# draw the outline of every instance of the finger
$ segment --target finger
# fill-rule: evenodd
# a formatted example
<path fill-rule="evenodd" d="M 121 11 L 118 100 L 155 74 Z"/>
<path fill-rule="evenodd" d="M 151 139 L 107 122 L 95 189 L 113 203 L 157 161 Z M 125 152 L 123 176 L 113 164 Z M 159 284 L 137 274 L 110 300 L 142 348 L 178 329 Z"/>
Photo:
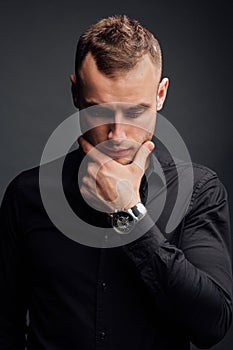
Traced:
<path fill-rule="evenodd" d="M 142 144 L 135 156 L 134 160 L 132 164 L 134 164 L 140 167 L 143 171 L 144 173 L 146 166 L 146 162 L 149 155 L 153 150 L 155 146 L 154 147 L 154 143 L 150 141 L 146 141 L 146 142 Z"/>
<path fill-rule="evenodd" d="M 89 188 L 89 189 L 93 187 L 93 184 L 90 178 L 91 177 L 84 176 L 82 180 L 82 184 Z"/>
<path fill-rule="evenodd" d="M 95 147 L 90 144 L 83 136 L 78 137 L 78 141 L 80 145 L 84 152 L 85 153 L 94 161 L 102 165 L 106 162 L 111 160 L 111 158 L 101 152 Z"/>
<path fill-rule="evenodd" d="M 90 162 L 92 161 L 88 162 L 86 171 L 88 176 L 93 178 L 96 179 L 97 177 L 98 172 L 100 168 L 96 163 L 97 162 Z"/>

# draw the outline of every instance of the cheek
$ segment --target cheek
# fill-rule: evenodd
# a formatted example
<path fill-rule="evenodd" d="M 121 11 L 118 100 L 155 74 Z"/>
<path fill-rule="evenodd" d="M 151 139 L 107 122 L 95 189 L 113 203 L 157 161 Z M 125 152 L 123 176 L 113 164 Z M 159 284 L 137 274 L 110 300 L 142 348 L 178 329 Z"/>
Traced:
<path fill-rule="evenodd" d="M 95 146 L 96 145 L 106 140 L 107 138 L 108 131 L 106 127 L 104 126 L 100 126 L 91 129 L 85 132 L 84 136 L 88 139 L 91 144 Z"/>
<path fill-rule="evenodd" d="M 135 121 L 135 125 L 131 125 L 131 126 L 128 131 L 128 135 L 135 140 L 141 143 L 147 140 L 151 140 L 152 139 L 155 127 L 156 119 L 154 116 L 154 112 L 152 111 L 151 113 L 147 115 L 142 119 L 137 120 Z M 150 114 L 153 113 L 153 115 Z"/>
<path fill-rule="evenodd" d="M 130 130 L 128 134 L 128 137 L 132 139 L 138 143 L 141 144 L 146 141 L 151 139 L 153 135 L 152 132 L 150 132 L 141 128 L 135 127 Z"/>

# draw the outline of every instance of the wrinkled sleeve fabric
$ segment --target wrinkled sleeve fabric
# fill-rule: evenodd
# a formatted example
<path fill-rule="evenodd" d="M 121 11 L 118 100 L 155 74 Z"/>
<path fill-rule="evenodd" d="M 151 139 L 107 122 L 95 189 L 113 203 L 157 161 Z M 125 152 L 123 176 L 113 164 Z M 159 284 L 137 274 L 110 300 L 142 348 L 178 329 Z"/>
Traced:
<path fill-rule="evenodd" d="M 20 227 L 20 217 L 19 196 L 17 193 L 17 177 L 8 185 L 1 204 L 0 213 L 0 349 L 3 350 L 25 350 L 26 319 L 26 296 L 25 257 L 23 251 L 22 233 Z"/>
<path fill-rule="evenodd" d="M 214 345 L 222 339 L 229 328 L 232 320 L 232 278 L 230 229 L 227 193 L 225 188 L 216 175 L 210 174 L 197 184 L 193 193 L 190 205 L 183 222 L 179 247 L 169 242 L 156 224 L 144 235 L 137 240 L 127 245 L 123 249 L 136 267 L 139 274 L 155 301 L 156 307 L 161 311 L 165 318 L 175 323 L 189 339 L 192 343 L 201 348 L 208 348 Z M 145 221 L 151 219 L 146 216 Z"/>

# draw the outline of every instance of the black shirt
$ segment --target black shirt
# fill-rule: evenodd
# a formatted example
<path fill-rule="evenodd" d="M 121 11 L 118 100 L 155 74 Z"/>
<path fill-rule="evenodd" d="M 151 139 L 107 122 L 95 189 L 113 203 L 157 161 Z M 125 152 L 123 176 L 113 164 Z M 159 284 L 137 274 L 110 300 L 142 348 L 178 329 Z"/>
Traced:
<path fill-rule="evenodd" d="M 198 347 L 209 347 L 221 340 L 230 326 L 232 317 L 232 282 L 229 215 L 226 190 L 214 171 L 200 165 L 192 164 L 194 173 L 194 184 L 191 199 L 184 216 L 172 232 L 166 233 L 165 227 L 177 194 L 177 172 L 170 159 L 161 151 L 156 150 L 154 154 L 162 166 L 166 179 L 167 192 L 165 206 L 156 223 L 134 241 L 123 245 L 110 248 L 102 248 L 87 246 L 69 238 L 57 229 L 50 219 L 45 210 L 41 199 L 39 187 L 39 167 L 23 171 L 11 181 L 5 192 L 1 207 L 0 226 L 0 350 L 23 350 L 26 343 L 28 350 L 89 350 L 93 349 L 126 350 L 148 350 L 189 349 L 191 341 Z M 106 215 L 91 208 L 83 201 L 77 186 L 77 171 L 83 155 L 78 149 L 66 155 L 63 171 L 63 185 L 67 200 L 75 213 L 85 221 L 97 227 L 110 227 Z M 147 179 L 143 177 L 140 190 L 142 200 L 148 208 L 149 214 L 139 223 L 144 231 L 156 206 L 150 197 L 150 185 L 158 194 L 161 183 L 154 173 L 153 162 L 147 173 Z M 52 178 L 47 185 L 56 193 Z M 26 313 L 29 309 L 29 322 L 26 326 Z M 187 175 L 184 170 L 183 179 Z"/>

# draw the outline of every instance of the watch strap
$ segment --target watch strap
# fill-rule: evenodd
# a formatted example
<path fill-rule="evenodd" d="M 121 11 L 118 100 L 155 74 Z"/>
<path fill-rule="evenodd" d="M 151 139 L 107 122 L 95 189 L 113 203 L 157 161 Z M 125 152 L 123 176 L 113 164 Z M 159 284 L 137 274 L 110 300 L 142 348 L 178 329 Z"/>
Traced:
<path fill-rule="evenodd" d="M 126 211 L 130 214 L 131 214 L 133 218 L 135 221 L 139 221 L 146 215 L 147 211 L 147 210 L 144 205 L 140 202 L 138 203 L 134 206 L 131 208 L 127 210 Z"/>

